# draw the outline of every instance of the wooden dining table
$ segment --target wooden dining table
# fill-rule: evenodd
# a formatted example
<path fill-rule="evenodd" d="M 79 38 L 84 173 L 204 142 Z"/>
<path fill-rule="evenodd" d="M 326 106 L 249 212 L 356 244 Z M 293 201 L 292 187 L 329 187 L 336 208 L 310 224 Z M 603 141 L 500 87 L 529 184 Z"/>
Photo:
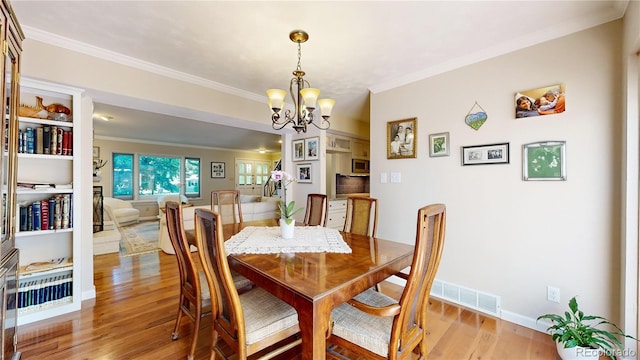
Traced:
<path fill-rule="evenodd" d="M 302 341 L 301 350 L 302 359 L 326 359 L 326 340 L 332 309 L 405 268 L 411 265 L 414 246 L 387 240 L 341 232 L 342 237 L 352 250 L 349 254 L 339 253 L 233 254 L 228 257 L 230 266 L 256 284 L 294 307 L 298 314 Z M 226 240 L 246 226 L 275 226 L 276 222 L 272 219 L 224 226 L 223 230 Z"/>

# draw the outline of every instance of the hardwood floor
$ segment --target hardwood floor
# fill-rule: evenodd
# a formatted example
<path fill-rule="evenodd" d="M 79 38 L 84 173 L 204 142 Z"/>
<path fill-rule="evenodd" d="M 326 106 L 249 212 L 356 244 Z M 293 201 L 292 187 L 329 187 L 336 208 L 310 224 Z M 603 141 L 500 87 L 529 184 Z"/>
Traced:
<path fill-rule="evenodd" d="M 21 326 L 18 330 L 18 350 L 22 352 L 22 359 L 71 360 L 90 359 L 134 359 L 173 360 L 186 358 L 190 342 L 191 328 L 190 321 L 183 321 L 179 339 L 172 342 L 171 337 L 177 311 L 178 285 L 178 274 L 175 257 L 161 252 L 121 258 L 116 254 L 94 256 L 95 272 L 94 276 L 97 295 L 95 300 L 85 301 L 81 311 L 40 322 Z M 432 299 L 429 310 L 431 322 L 428 338 L 429 359 L 557 359 L 555 347 L 549 336 L 532 330 Z M 202 323 L 195 359 L 208 359 L 211 334 L 209 316 Z M 382 289 L 393 296 L 397 294 L 398 286 L 390 285 Z M 297 354 L 280 358 L 298 359 Z"/>

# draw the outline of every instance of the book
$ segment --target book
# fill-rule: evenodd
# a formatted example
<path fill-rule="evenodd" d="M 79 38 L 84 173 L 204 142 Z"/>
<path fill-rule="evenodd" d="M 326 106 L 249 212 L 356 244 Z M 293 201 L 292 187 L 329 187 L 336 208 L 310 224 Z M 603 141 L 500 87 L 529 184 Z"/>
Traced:
<path fill-rule="evenodd" d="M 33 154 L 35 150 L 34 143 L 34 129 L 30 127 L 26 128 L 26 153 Z"/>
<path fill-rule="evenodd" d="M 27 211 L 27 207 L 25 206 L 20 205 L 19 210 L 19 217 L 20 221 L 19 228 L 20 231 L 27 231 L 27 215 L 28 217 Z"/>
<path fill-rule="evenodd" d="M 41 183 L 29 182 L 19 181 L 18 183 L 17 181 L 17 186 L 21 188 L 38 189 L 45 189 L 54 188 L 56 184 Z"/>
<path fill-rule="evenodd" d="M 55 227 L 55 212 L 56 202 L 54 197 L 50 197 L 48 200 L 49 204 L 49 230 L 53 230 Z"/>
<path fill-rule="evenodd" d="M 62 209 L 61 207 L 62 213 L 61 228 L 66 229 L 70 227 L 70 194 L 66 194 L 62 196 Z"/>
<path fill-rule="evenodd" d="M 24 269 L 26 272 L 48 270 L 69 265 L 70 263 L 67 257 L 61 257 L 63 258 L 58 258 L 47 261 L 30 263 Z"/>
<path fill-rule="evenodd" d="M 33 230 L 36 231 L 41 230 L 41 205 L 40 201 L 35 201 L 37 202 L 32 203 L 33 221 Z"/>
<path fill-rule="evenodd" d="M 46 199 L 40 201 L 41 205 L 41 229 L 44 230 L 48 230 L 49 228 L 49 201 Z"/>
<path fill-rule="evenodd" d="M 50 147 L 51 143 L 50 136 L 50 125 L 49 127 L 48 125 L 43 127 L 43 141 L 42 139 L 43 145 L 43 154 L 50 154 Z"/>
<path fill-rule="evenodd" d="M 63 142 L 64 130 L 61 128 L 57 128 L 57 136 L 56 134 L 57 143 L 56 154 L 58 155 L 62 155 L 63 149 Z"/>
<path fill-rule="evenodd" d="M 57 127 L 55 126 L 51 126 L 50 133 L 50 153 L 53 155 L 57 154 Z"/>
<path fill-rule="evenodd" d="M 35 129 L 36 133 L 35 134 L 35 153 L 38 154 L 43 154 L 43 127 L 39 127 Z"/>

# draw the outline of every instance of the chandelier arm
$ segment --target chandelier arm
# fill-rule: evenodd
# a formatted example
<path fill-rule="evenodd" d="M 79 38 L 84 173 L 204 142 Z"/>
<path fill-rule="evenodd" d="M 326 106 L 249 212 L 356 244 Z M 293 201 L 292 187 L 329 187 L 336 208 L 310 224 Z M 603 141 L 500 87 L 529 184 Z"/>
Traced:
<path fill-rule="evenodd" d="M 321 125 L 317 125 L 319 124 L 312 122 L 309 123 L 313 125 L 317 128 L 321 130 L 326 130 L 330 128 L 330 124 L 329 120 L 323 120 L 321 123 Z M 326 123 L 326 128 L 323 124 Z"/>
<path fill-rule="evenodd" d="M 290 115 L 291 115 L 291 111 L 286 109 L 284 118 L 281 121 L 279 113 L 273 113 L 272 116 L 272 128 L 276 130 L 279 130 L 283 128 L 290 123 L 296 124 L 294 120 Z"/>

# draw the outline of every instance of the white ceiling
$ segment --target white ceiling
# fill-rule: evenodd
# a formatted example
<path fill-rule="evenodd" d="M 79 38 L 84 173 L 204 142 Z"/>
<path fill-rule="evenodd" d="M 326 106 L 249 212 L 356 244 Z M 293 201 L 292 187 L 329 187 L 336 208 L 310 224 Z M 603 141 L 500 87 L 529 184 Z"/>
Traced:
<path fill-rule="evenodd" d="M 369 91 L 375 93 L 614 20 L 624 16 L 628 0 L 580 1 L 255 1 L 47 1 L 12 0 L 13 7 L 28 39 L 37 40 L 161 73 L 171 72 L 208 86 L 252 99 L 264 100 L 266 88 L 286 88 L 297 61 L 296 45 L 287 36 L 292 29 L 305 29 L 311 38 L 302 45 L 302 68 L 307 74 L 305 79 L 322 91 L 321 96 L 337 99 L 334 112 L 342 117 L 369 121 Z M 95 112 L 112 116 L 115 120 L 108 122 L 94 120 L 95 136 L 127 138 L 225 148 L 254 150 L 262 148 L 279 151 L 277 131 L 257 137 L 253 129 L 216 128 L 213 123 L 223 123 L 213 114 L 186 115 L 157 104 L 140 104 L 134 101 L 117 104 L 102 102 L 100 94 L 93 94 L 96 101 Z M 271 116 L 265 104 L 265 117 Z"/>

